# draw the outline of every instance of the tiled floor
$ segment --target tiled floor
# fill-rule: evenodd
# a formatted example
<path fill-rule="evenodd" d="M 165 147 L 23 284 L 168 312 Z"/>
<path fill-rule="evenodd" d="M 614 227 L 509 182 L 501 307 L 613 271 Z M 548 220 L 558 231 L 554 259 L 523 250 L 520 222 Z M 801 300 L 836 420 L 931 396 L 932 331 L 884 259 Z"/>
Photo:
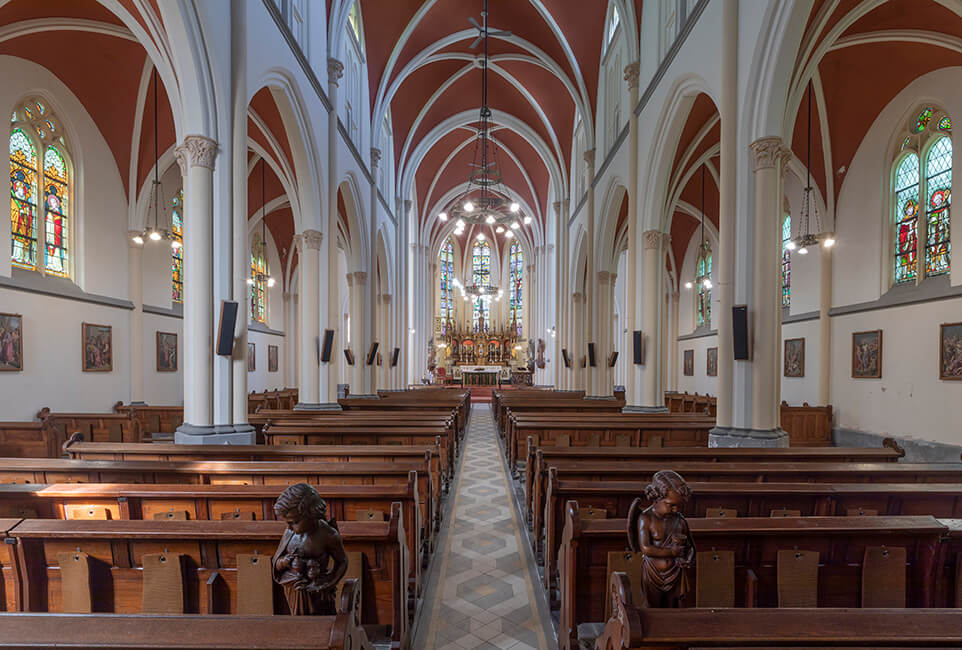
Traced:
<path fill-rule="evenodd" d="M 543 597 L 535 581 L 537 573 L 527 540 L 522 537 L 521 522 L 509 491 L 510 485 L 489 405 L 475 404 L 472 409 L 460 471 L 449 498 L 454 500 L 444 521 L 438 556 L 432 566 L 413 648 L 431 650 L 503 649 L 508 650 L 551 649 L 557 647 L 553 628 L 547 615 Z"/>

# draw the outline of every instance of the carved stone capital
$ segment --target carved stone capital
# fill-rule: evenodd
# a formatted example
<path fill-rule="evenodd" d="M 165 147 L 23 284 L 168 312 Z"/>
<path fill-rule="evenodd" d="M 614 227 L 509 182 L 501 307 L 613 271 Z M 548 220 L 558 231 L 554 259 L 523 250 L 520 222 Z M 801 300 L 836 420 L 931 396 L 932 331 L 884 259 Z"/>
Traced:
<path fill-rule="evenodd" d="M 386 305 L 390 305 L 392 300 L 392 295 L 390 294 L 381 294 L 381 300 L 382 304 Z"/>
<path fill-rule="evenodd" d="M 584 299 L 584 294 L 580 292 L 575 292 L 571 294 L 571 298 L 572 302 L 576 304 L 580 304 Z"/>
<path fill-rule="evenodd" d="M 667 235 L 661 231 L 655 230 L 648 230 L 643 233 L 643 248 L 646 250 L 653 250 L 658 248 L 661 244 L 667 240 Z"/>
<path fill-rule="evenodd" d="M 777 137 L 764 137 L 750 144 L 750 148 L 752 155 L 752 167 L 754 172 L 764 169 L 774 168 L 778 160 L 782 147 L 781 139 Z"/>
<path fill-rule="evenodd" d="M 624 69 L 624 80 L 627 81 L 629 90 L 637 88 L 639 84 L 639 79 L 640 65 L 638 61 L 627 65 Z"/>
<path fill-rule="evenodd" d="M 782 180 L 784 180 L 789 168 L 789 164 L 793 156 L 792 150 L 788 147 L 784 146 L 780 148 L 778 155 Z"/>
<path fill-rule="evenodd" d="M 591 149 L 584 152 L 584 161 L 588 166 L 593 168 L 595 161 L 595 149 Z"/>
<path fill-rule="evenodd" d="M 301 235 L 303 244 L 306 249 L 319 250 L 323 239 L 323 235 L 321 232 L 314 230 L 306 230 Z"/>
<path fill-rule="evenodd" d="M 607 271 L 599 271 L 597 275 L 598 282 L 603 285 L 608 284 L 611 280 L 611 273 Z"/>
<path fill-rule="evenodd" d="M 353 273 L 356 284 L 363 284 L 367 282 L 367 275 L 368 275 L 366 271 L 357 271 Z"/>
<path fill-rule="evenodd" d="M 553 208 L 555 212 L 556 217 L 559 217 L 562 209 L 563 205 L 561 201 L 557 201 L 553 203 Z"/>
<path fill-rule="evenodd" d="M 287 302 L 291 300 L 293 296 L 292 292 L 288 291 L 285 291 L 282 293 L 282 297 L 285 302 Z"/>
<path fill-rule="evenodd" d="M 413 200 L 404 200 L 404 211 L 406 214 L 410 212 L 412 208 L 413 204 Z"/>
<path fill-rule="evenodd" d="M 371 164 L 372 170 L 377 167 L 382 157 L 382 153 L 380 149 L 372 147 L 370 151 L 371 160 Z"/>
<path fill-rule="evenodd" d="M 186 151 L 181 145 L 174 148 L 174 157 L 181 171 L 181 176 L 186 176 L 188 171 L 188 163 Z"/>
<path fill-rule="evenodd" d="M 216 156 L 218 148 L 217 143 L 213 140 L 204 136 L 196 135 L 189 135 L 184 138 L 183 144 L 177 147 L 185 157 L 190 167 L 203 167 L 213 171 L 214 167 L 214 160 Z"/>
<path fill-rule="evenodd" d="M 328 77 L 329 83 L 332 83 L 335 87 L 339 86 L 338 80 L 343 77 L 344 66 L 342 62 L 330 56 L 327 63 Z"/>

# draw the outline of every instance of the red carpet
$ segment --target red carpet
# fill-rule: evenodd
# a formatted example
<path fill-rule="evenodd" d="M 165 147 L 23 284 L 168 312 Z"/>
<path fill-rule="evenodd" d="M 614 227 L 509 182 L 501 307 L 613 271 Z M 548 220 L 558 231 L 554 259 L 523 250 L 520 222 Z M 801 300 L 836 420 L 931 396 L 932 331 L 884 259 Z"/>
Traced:
<path fill-rule="evenodd" d="M 470 391 L 472 404 L 479 403 L 490 403 L 492 400 L 492 393 L 496 390 L 502 391 L 511 390 L 516 390 L 516 387 L 512 385 L 503 385 L 499 388 L 490 386 L 477 386 L 467 387 Z M 461 390 L 461 385 L 453 386 L 446 386 L 446 388 Z"/>

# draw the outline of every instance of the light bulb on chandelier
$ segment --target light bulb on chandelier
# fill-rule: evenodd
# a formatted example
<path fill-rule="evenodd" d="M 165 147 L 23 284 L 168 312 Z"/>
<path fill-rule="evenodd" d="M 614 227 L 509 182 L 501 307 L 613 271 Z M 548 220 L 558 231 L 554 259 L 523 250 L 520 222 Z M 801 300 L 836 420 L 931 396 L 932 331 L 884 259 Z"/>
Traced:
<path fill-rule="evenodd" d="M 469 212 L 467 213 L 473 212 L 474 208 L 474 204 L 470 201 L 466 201 L 463 206 L 465 212 Z"/>
<path fill-rule="evenodd" d="M 532 222 L 532 218 L 530 215 L 526 215 L 523 220 L 524 225 L 530 225 Z"/>
<path fill-rule="evenodd" d="M 447 213 L 442 211 L 438 215 L 439 220 L 443 222 L 445 222 L 449 219 Z"/>
<path fill-rule="evenodd" d="M 477 241 L 484 241 L 486 238 L 487 237 L 483 234 L 485 233 L 479 233 L 477 236 Z"/>
<path fill-rule="evenodd" d="M 521 225 L 518 221 L 514 221 L 510 226 L 512 230 L 516 230 L 520 229 Z"/>
<path fill-rule="evenodd" d="M 152 241 L 159 241 L 163 238 L 160 232 L 156 230 L 151 230 L 149 234 L 149 239 Z"/>
<path fill-rule="evenodd" d="M 505 237 L 509 239 L 514 237 L 514 233 L 511 231 L 509 230 L 505 232 Z"/>
<path fill-rule="evenodd" d="M 501 234 L 505 232 L 505 230 L 503 226 L 499 225 L 498 227 L 497 225 L 496 232 L 497 234 Z"/>
<path fill-rule="evenodd" d="M 485 220 L 488 225 L 493 225 L 496 221 L 494 215 L 490 214 L 486 217 L 486 220 Z"/>
<path fill-rule="evenodd" d="M 510 212 L 515 213 L 517 213 L 520 209 L 520 204 L 516 202 L 512 202 L 509 207 Z"/>
<path fill-rule="evenodd" d="M 143 245 L 144 244 L 144 240 L 142 236 L 143 235 L 137 234 L 132 237 L 132 241 L 137 244 L 139 245 Z"/>
<path fill-rule="evenodd" d="M 689 281 L 684 284 L 686 289 L 692 289 L 693 287 L 693 283 Z"/>

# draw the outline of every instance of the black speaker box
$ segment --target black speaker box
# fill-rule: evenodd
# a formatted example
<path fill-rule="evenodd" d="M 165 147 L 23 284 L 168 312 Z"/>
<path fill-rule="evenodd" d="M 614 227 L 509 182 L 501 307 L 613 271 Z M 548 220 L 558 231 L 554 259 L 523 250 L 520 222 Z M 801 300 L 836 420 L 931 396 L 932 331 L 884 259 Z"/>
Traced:
<path fill-rule="evenodd" d="M 567 349 L 562 348 L 563 363 L 565 368 L 571 368 L 571 361 Z"/>
<path fill-rule="evenodd" d="M 346 361 L 349 366 L 353 366 L 355 364 L 355 360 L 354 355 L 351 349 L 347 348 L 343 350 Z"/>
<path fill-rule="evenodd" d="M 750 360 L 751 356 L 750 351 L 750 337 L 749 332 L 748 309 L 746 305 L 737 305 L 732 307 L 733 356 L 735 360 Z"/>
<path fill-rule="evenodd" d="M 394 347 L 392 354 L 391 363 L 391 367 L 396 367 L 398 363 L 400 351 L 400 347 Z"/>
<path fill-rule="evenodd" d="M 607 364 L 609 368 L 613 368 L 617 361 L 619 354 L 617 351 L 613 351 L 609 356 Z"/>
<path fill-rule="evenodd" d="M 321 362 L 330 362 L 334 337 L 334 329 L 326 329 L 324 332 L 324 336 L 320 359 Z"/>
<path fill-rule="evenodd" d="M 588 360 L 590 367 L 596 367 L 596 363 L 595 344 L 589 341 L 588 346 Z"/>
<path fill-rule="evenodd" d="M 373 365 L 375 360 L 377 351 L 379 346 L 379 342 L 373 342 L 368 352 L 366 360 L 366 365 L 370 366 Z"/>
<path fill-rule="evenodd" d="M 216 354 L 220 356 L 232 356 L 234 340 L 234 334 L 238 309 L 238 302 L 230 301 L 223 301 L 222 303 L 217 336 Z"/>
<path fill-rule="evenodd" d="M 638 330 L 632 332 L 633 354 L 633 363 L 636 365 L 644 365 L 643 332 Z"/>

